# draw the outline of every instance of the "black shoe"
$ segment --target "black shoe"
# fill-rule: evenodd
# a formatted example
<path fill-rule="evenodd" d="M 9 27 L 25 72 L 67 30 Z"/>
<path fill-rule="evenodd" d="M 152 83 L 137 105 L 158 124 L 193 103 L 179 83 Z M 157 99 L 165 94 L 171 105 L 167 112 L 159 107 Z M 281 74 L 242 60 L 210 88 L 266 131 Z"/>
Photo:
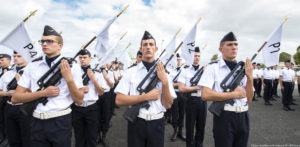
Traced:
<path fill-rule="evenodd" d="M 269 100 L 274 101 L 278 101 L 276 99 L 272 98 Z"/>
<path fill-rule="evenodd" d="M 179 129 L 178 135 L 177 135 L 182 141 L 186 141 L 186 136 L 183 135 L 182 129 Z"/>
<path fill-rule="evenodd" d="M 273 96 L 276 98 L 280 98 L 280 96 L 276 95 Z"/>
<path fill-rule="evenodd" d="M 288 111 L 289 111 L 287 107 L 285 106 L 284 105 L 283 110 Z"/>
<path fill-rule="evenodd" d="M 258 101 L 258 100 L 254 98 L 252 101 Z"/>
<path fill-rule="evenodd" d="M 295 109 L 293 109 L 288 106 L 287 107 L 289 111 L 295 111 Z"/>
<path fill-rule="evenodd" d="M 170 139 L 171 141 L 175 141 L 177 138 L 178 132 L 177 128 L 174 128 L 173 134 L 172 135 Z"/>
<path fill-rule="evenodd" d="M 289 105 L 299 105 L 293 102 Z"/>
<path fill-rule="evenodd" d="M 102 137 L 101 132 L 100 132 L 97 139 L 97 144 L 100 144 L 102 141 Z"/>
<path fill-rule="evenodd" d="M 103 133 L 102 137 L 101 141 L 102 139 L 102 143 L 104 147 L 109 147 L 109 142 L 106 136 L 106 133 Z"/>
<path fill-rule="evenodd" d="M 263 96 L 259 95 L 258 95 L 259 98 Z"/>
<path fill-rule="evenodd" d="M 268 105 L 274 105 L 272 103 L 268 102 Z"/>

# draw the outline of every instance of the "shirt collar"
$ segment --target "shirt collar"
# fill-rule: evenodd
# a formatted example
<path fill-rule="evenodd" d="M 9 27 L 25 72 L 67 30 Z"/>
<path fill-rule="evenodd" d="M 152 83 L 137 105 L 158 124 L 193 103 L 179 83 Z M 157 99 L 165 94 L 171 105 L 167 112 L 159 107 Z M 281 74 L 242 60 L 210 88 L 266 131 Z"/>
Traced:
<path fill-rule="evenodd" d="M 52 65 L 56 64 L 63 56 L 61 55 L 50 64 Z M 42 63 L 48 66 L 46 60 L 46 56 L 44 53 L 42 61 L 39 63 Z"/>

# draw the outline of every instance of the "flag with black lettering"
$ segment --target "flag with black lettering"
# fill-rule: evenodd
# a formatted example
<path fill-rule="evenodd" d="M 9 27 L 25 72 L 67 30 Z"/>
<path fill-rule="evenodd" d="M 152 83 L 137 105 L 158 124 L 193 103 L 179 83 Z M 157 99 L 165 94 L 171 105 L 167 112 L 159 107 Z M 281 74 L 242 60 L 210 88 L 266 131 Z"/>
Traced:
<path fill-rule="evenodd" d="M 264 63 L 267 67 L 271 66 L 278 65 L 279 61 L 279 53 L 281 44 L 282 28 L 283 24 L 282 24 L 271 33 L 267 40 L 267 42 L 265 46 L 262 50 L 263 57 L 264 61 Z"/>
<path fill-rule="evenodd" d="M 35 48 L 29 35 L 24 22 L 21 22 L 18 26 L 3 39 L 0 43 L 1 44 L 17 52 L 28 62 L 30 62 L 38 56 L 38 53 Z"/>
<path fill-rule="evenodd" d="M 185 38 L 184 37 L 183 43 L 181 49 L 181 57 L 185 60 L 185 64 L 187 65 L 191 65 L 193 63 L 194 55 L 194 49 L 196 36 L 197 28 L 197 24 L 199 23 L 196 23 Z"/>
<path fill-rule="evenodd" d="M 108 50 L 109 36 L 109 29 L 111 25 L 117 18 L 117 16 L 114 17 L 107 22 L 105 26 L 96 37 L 97 37 L 97 42 L 95 50 L 98 52 L 98 58 L 102 58 L 105 55 Z"/>

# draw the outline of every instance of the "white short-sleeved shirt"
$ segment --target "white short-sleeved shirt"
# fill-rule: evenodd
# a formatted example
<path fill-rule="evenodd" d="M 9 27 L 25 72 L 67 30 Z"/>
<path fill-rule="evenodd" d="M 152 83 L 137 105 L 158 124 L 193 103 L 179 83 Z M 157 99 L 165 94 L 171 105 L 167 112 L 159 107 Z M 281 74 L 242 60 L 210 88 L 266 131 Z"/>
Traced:
<path fill-rule="evenodd" d="M 61 79 L 56 86 L 58 87 L 60 91 L 58 96 L 54 97 L 49 97 L 46 105 L 39 103 L 34 111 L 35 112 L 39 113 L 46 112 L 55 112 L 63 110 L 68 108 L 73 102 L 66 81 L 62 77 Z M 50 69 L 45 60 L 45 54 L 42 59 L 34 62 L 29 63 L 24 70 L 24 72 L 22 76 L 18 82 L 18 86 L 19 85 L 25 88 L 31 88 L 32 92 L 36 92 L 39 88 L 37 81 Z M 71 69 L 72 75 L 74 82 L 78 89 L 83 87 L 82 78 L 82 74 L 81 69 L 79 65 L 75 63 L 73 63 Z M 52 66 L 62 58 L 62 55 L 55 60 L 51 63 Z M 45 83 L 52 74 L 44 81 Z M 59 68 L 58 66 L 57 69 Z"/>
<path fill-rule="evenodd" d="M 300 76 L 300 70 L 295 73 L 297 74 L 295 75 Z"/>
<path fill-rule="evenodd" d="M 7 85 L 14 79 L 17 72 L 16 73 L 16 69 L 15 69 L 8 71 L 5 73 L 4 74 L 1 78 L 0 81 L 0 88 L 1 90 L 6 92 L 8 91 L 7 89 Z M 21 70 L 23 70 L 27 67 L 25 67 Z"/>
<path fill-rule="evenodd" d="M 254 68 L 253 71 L 253 79 L 257 79 L 258 69 Z"/>
<path fill-rule="evenodd" d="M 137 88 L 139 84 L 144 78 L 147 74 L 148 72 L 146 68 L 143 64 L 142 62 L 135 66 L 128 69 L 127 69 L 119 83 L 116 88 L 114 92 L 116 93 L 120 93 L 126 95 L 140 95 L 140 94 L 137 90 Z M 165 107 L 162 105 L 161 100 L 161 96 L 160 98 L 154 101 L 155 100 L 148 101 L 149 105 L 150 105 L 149 109 L 143 108 L 139 109 L 139 113 L 146 114 L 158 114 L 166 111 Z M 171 78 L 167 74 L 168 79 L 169 87 L 170 92 L 173 98 L 176 98 L 176 94 L 173 87 Z M 162 90 L 162 83 L 160 82 L 159 81 L 155 88 L 156 89 Z M 151 81 L 149 80 L 148 79 L 144 85 L 148 84 Z"/>
<path fill-rule="evenodd" d="M 280 70 L 280 76 L 282 76 L 282 81 L 289 82 L 291 82 L 294 78 L 295 75 L 292 69 L 285 67 L 284 68 Z"/>
<path fill-rule="evenodd" d="M 183 83 L 186 87 L 190 87 L 191 85 L 190 81 L 193 76 L 194 76 L 197 71 L 193 66 L 191 66 L 187 68 L 183 68 L 181 74 L 179 75 L 178 82 Z M 197 93 L 201 96 L 201 90 L 199 89 L 198 91 L 197 89 Z M 200 64 L 198 70 L 200 70 L 201 66 L 200 68 Z"/>
<path fill-rule="evenodd" d="M 274 79 L 279 79 L 279 71 L 274 69 L 273 68 Z"/>
<path fill-rule="evenodd" d="M 84 94 L 84 100 L 83 98 L 84 102 L 86 102 L 97 101 L 98 99 L 98 93 L 95 87 L 95 86 L 91 80 L 90 79 L 87 86 L 89 87 L 89 91 L 88 92 Z M 97 82 L 103 89 L 102 85 L 104 85 L 104 81 L 102 79 L 101 81 L 101 76 L 102 76 L 99 72 L 95 72 L 94 74 Z M 81 68 L 81 72 L 84 73 L 84 72 Z"/>
<path fill-rule="evenodd" d="M 220 84 L 223 80 L 231 71 L 227 65 L 226 65 L 225 61 L 221 58 L 217 63 L 213 63 L 208 65 L 205 69 L 203 74 L 198 84 L 199 88 L 200 87 L 204 86 L 211 89 L 216 92 L 222 92 L 224 91 Z M 247 105 L 247 99 L 246 97 L 244 98 L 238 99 L 234 99 L 233 98 L 234 102 L 233 106 L 243 106 Z M 247 87 L 246 86 L 246 75 L 242 80 L 239 86 L 243 88 Z M 225 105 L 231 107 L 233 105 L 227 104 Z M 228 80 L 231 81 L 233 80 L 233 77 L 232 77 Z"/>
<path fill-rule="evenodd" d="M 257 69 L 257 74 L 260 79 L 263 74 L 263 69 Z"/>
<path fill-rule="evenodd" d="M 272 69 L 265 68 L 263 71 L 263 75 L 262 75 L 264 79 L 270 80 L 274 79 L 274 74 Z"/>

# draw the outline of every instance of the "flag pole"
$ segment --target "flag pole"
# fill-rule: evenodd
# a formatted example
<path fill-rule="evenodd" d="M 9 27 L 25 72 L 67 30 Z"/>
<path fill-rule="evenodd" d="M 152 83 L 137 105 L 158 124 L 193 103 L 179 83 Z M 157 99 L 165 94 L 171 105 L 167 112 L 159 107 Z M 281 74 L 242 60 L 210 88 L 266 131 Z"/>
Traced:
<path fill-rule="evenodd" d="M 284 18 L 285 19 L 281 22 L 284 23 L 290 18 L 291 14 L 289 14 Z"/>
<path fill-rule="evenodd" d="M 37 13 L 37 8 L 36 10 L 30 12 L 30 14 L 25 18 L 24 18 L 23 22 L 26 22 L 31 16 L 35 15 L 36 11 Z"/>

